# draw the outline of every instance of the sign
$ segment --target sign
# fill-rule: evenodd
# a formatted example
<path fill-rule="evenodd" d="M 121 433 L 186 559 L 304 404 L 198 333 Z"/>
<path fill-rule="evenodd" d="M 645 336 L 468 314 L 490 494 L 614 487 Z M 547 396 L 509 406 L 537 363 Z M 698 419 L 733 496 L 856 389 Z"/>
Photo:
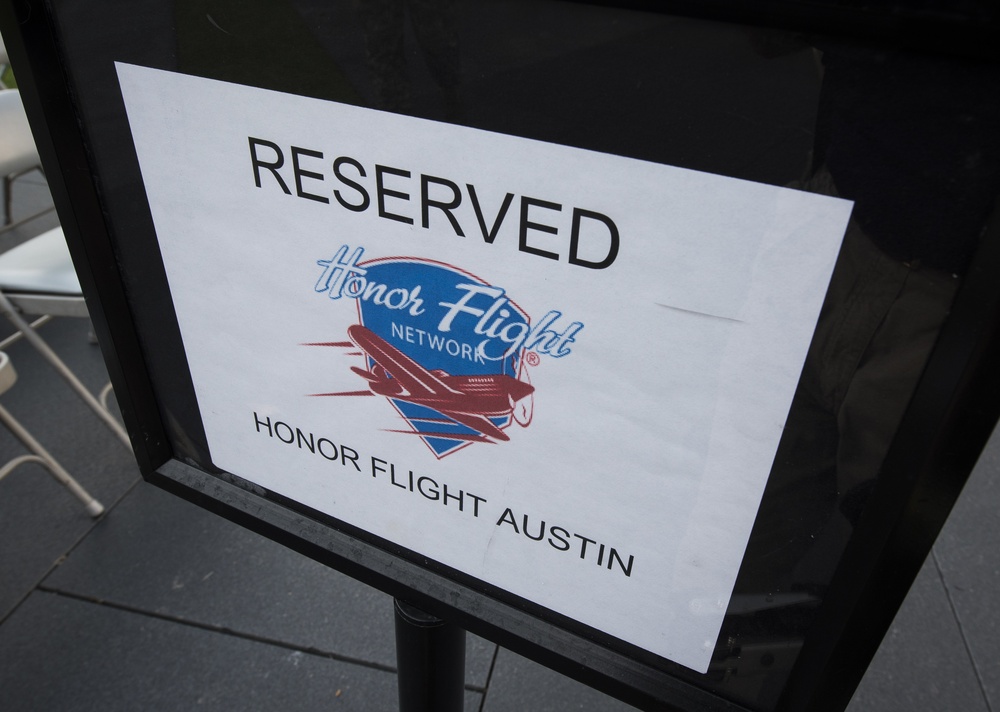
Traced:
<path fill-rule="evenodd" d="M 213 462 L 240 477 L 530 601 L 703 673 L 708 665 L 851 209 L 848 201 L 562 146 L 120 63 L 117 72 Z"/>

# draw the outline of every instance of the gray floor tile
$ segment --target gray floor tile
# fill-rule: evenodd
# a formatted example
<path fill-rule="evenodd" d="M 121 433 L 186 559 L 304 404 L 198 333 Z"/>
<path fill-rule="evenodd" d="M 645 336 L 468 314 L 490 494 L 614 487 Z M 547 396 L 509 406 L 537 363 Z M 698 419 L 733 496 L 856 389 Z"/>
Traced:
<path fill-rule="evenodd" d="M 381 712 L 397 708 L 397 695 L 395 674 L 127 612 L 46 593 L 35 593 L 0 629 L 0 687 L 4 711 L 127 710 L 188 711 L 195 708 L 222 710 L 340 710 L 356 712 Z"/>
<path fill-rule="evenodd" d="M 92 526 L 92 522 L 80 503 L 41 466 L 34 464 L 26 464 L 16 470 L 0 484 L 0 597 L 0 621 L 10 612 L 14 606 L 33 589 L 73 544 L 80 540 Z M 3 460 L 7 460 L 7 443 L 0 441 L 0 452 L 4 453 Z"/>
<path fill-rule="evenodd" d="M 989 712 L 963 639 L 932 558 L 928 558 L 854 696 L 847 712 L 912 712 L 916 710 L 961 710 L 965 712 Z"/>
<path fill-rule="evenodd" d="M 396 666 L 392 598 L 369 587 L 149 485 L 141 484 L 102 522 L 76 551 L 45 581 L 45 587 L 171 617 L 235 631 L 307 649 L 314 649 L 391 667 Z M 471 635 L 468 641 L 466 683 L 484 687 L 495 646 Z"/>
<path fill-rule="evenodd" d="M 947 590 L 992 709 L 1000 709 L 1000 625 L 997 616 L 997 602 L 1000 589 L 1000 429 L 989 443 L 935 546 L 935 555 L 943 575 Z"/>
<path fill-rule="evenodd" d="M 6 350 L 19 374 L 18 382 L 3 398 L 9 409 L 18 408 L 18 417 L 43 443 L 48 450 L 68 467 L 72 465 L 73 474 L 88 472 L 104 482 L 106 496 L 119 495 L 138 479 L 138 470 L 132 453 L 93 412 L 47 362 L 25 341 L 21 340 Z M 96 397 L 110 381 L 99 347 L 90 340 L 91 326 L 89 320 L 77 318 L 58 318 L 40 327 L 39 332 L 46 342 L 67 364 L 87 389 Z M 112 395 L 109 404 L 115 414 L 117 406 Z"/>
<path fill-rule="evenodd" d="M 497 657 L 483 712 L 568 712 L 572 710 L 586 710 L 590 712 L 632 712 L 636 709 L 505 649 L 501 649 Z"/>
<path fill-rule="evenodd" d="M 118 500 L 139 478 L 133 456 L 96 417 L 36 351 L 23 340 L 6 348 L 19 379 L 2 397 L 3 405 L 91 494 L 107 506 Z M 40 465 L 26 463 L 0 482 L 0 589 L 0 620 L 94 524 L 79 502 Z M 99 349 L 88 341 L 89 322 L 84 319 L 58 319 L 40 328 L 41 335 L 95 394 L 108 379 Z M 6 429 L 0 426 L 0 463 L 27 453 L 26 449 Z"/>

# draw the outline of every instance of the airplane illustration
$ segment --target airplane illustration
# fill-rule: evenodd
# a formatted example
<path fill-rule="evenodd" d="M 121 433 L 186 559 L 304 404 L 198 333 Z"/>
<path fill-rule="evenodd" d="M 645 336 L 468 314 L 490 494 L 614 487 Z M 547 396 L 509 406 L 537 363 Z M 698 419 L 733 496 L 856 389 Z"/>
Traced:
<path fill-rule="evenodd" d="M 480 442 L 509 441 L 509 436 L 493 423 L 489 418 L 511 416 L 520 401 L 531 395 L 535 389 L 532 385 L 504 374 L 476 375 L 451 375 L 441 369 L 429 370 L 420 365 L 366 327 L 352 324 L 348 329 L 348 336 L 353 344 L 363 351 L 374 363 L 369 370 L 354 366 L 350 369 L 368 381 L 370 391 L 356 391 L 316 395 L 343 396 L 379 395 L 432 409 L 449 419 L 476 431 L 473 435 L 443 432 L 434 433 L 421 431 L 413 433 L 421 436 Z M 420 418 L 425 421 L 446 423 L 449 421 Z M 345 342 L 331 345 L 350 345 Z"/>

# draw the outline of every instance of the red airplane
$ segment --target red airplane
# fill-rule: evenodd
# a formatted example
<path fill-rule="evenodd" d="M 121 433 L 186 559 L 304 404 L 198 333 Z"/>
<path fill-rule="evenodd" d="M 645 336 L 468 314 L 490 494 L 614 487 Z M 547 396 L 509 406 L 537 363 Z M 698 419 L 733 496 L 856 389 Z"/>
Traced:
<path fill-rule="evenodd" d="M 463 435 L 455 433 L 440 433 L 416 432 L 419 436 L 483 442 L 508 441 L 509 437 L 488 418 L 512 415 L 516 404 L 534 392 L 532 385 L 503 374 L 456 376 L 437 369 L 428 371 L 363 325 L 353 325 L 347 329 L 350 340 L 376 363 L 370 370 L 351 367 L 353 371 L 367 380 L 371 391 L 336 393 L 321 395 L 366 395 L 375 394 L 430 408 L 461 424 L 473 429 L 478 435 Z"/>

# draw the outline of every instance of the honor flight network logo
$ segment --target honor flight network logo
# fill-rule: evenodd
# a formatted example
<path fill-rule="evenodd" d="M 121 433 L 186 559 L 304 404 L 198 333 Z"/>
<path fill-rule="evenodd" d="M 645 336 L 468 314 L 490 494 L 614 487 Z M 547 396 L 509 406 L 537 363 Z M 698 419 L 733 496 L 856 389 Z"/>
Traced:
<path fill-rule="evenodd" d="M 349 367 L 364 383 L 365 389 L 313 395 L 342 397 L 385 396 L 409 427 L 389 432 L 418 435 L 439 459 L 471 444 L 510 441 L 507 431 L 513 421 L 526 428 L 532 420 L 534 393 L 526 367 L 538 365 L 541 356 L 566 357 L 583 325 L 580 321 L 569 323 L 554 309 L 535 322 L 513 302 L 502 287 L 490 284 L 452 265 L 418 258 L 390 257 L 362 261 L 364 249 L 342 245 L 333 257 L 316 262 L 323 269 L 314 290 L 332 300 L 355 300 L 360 321 L 347 329 L 347 341 L 316 342 L 305 345 L 342 347 L 363 358 L 363 365 Z"/>

